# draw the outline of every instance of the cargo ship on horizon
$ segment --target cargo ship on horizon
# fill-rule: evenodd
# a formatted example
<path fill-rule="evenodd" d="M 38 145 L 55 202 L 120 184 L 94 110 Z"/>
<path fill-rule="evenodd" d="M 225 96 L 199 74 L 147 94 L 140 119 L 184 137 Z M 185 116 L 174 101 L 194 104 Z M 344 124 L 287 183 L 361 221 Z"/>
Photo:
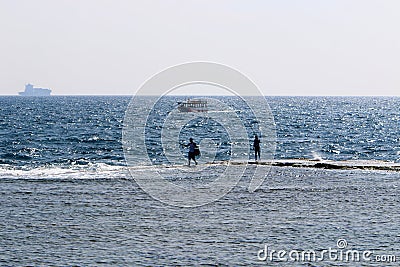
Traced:
<path fill-rule="evenodd" d="M 37 88 L 35 87 L 31 84 L 26 84 L 25 86 L 25 90 L 26 91 L 17 93 L 21 96 L 50 96 L 52 91 L 51 89 L 43 88 Z"/>

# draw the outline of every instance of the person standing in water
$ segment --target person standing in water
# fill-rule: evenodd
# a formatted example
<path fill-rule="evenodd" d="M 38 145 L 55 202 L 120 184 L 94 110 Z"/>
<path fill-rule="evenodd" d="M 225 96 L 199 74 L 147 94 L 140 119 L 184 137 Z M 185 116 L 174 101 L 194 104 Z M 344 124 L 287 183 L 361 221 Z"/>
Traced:
<path fill-rule="evenodd" d="M 191 160 L 192 158 L 197 166 L 197 162 L 195 158 L 195 149 L 197 146 L 197 145 L 193 140 L 193 138 L 190 138 L 189 141 L 190 141 L 189 144 L 183 146 L 188 147 L 189 147 L 188 158 L 188 164 L 190 167 L 190 165 Z"/>
<path fill-rule="evenodd" d="M 259 161 L 260 159 L 260 141 L 257 135 L 255 135 L 255 138 L 253 144 L 254 149 L 255 153 L 255 161 L 257 161 L 257 154 L 258 156 Z"/>

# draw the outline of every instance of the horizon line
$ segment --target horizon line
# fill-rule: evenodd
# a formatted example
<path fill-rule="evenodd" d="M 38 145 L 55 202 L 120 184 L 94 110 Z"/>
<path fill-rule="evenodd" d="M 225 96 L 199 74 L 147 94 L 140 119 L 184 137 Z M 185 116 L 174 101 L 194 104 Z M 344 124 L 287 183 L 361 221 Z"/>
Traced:
<path fill-rule="evenodd" d="M 273 97 L 273 96 L 282 97 L 400 97 L 400 95 L 290 95 L 282 94 L 284 95 L 273 94 L 269 95 L 269 94 L 262 95 L 266 97 L 270 96 Z M 69 94 L 71 95 L 65 94 L 53 94 L 55 95 L 45 96 L 40 96 L 38 97 L 69 96 L 121 96 L 132 97 L 137 95 L 134 94 Z M 206 95 L 201 95 L 195 94 L 197 95 L 183 94 L 172 94 L 167 96 L 200 96 L 198 97 L 205 96 L 233 96 L 235 95 L 215 94 L 210 95 L 204 94 Z M 22 96 L 14 94 L 0 94 L 0 96 L 6 96 L 29 97 L 33 97 L 31 96 Z M 139 95 L 136 96 L 159 96 L 160 95 L 148 94 L 141 94 Z M 259 95 L 240 95 L 243 96 L 261 96 Z M 37 96 L 32 96 L 35 97 Z"/>

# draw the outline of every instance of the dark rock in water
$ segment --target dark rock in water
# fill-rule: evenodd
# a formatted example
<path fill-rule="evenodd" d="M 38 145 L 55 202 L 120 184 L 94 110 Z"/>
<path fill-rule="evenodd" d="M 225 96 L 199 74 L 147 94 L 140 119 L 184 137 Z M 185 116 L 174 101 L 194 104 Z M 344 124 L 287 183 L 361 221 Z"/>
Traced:
<path fill-rule="evenodd" d="M 358 160 L 338 161 L 326 160 L 318 161 L 307 159 L 282 159 L 284 160 L 261 161 L 256 162 L 252 161 L 247 162 L 245 161 L 232 161 L 228 164 L 235 165 L 255 164 L 260 165 L 269 165 L 279 167 L 286 167 L 309 168 L 329 169 L 346 170 L 352 169 L 371 170 L 399 171 L 400 171 L 400 163 L 389 162 L 385 161 L 371 160 Z M 212 164 L 221 164 L 224 162 L 215 162 Z"/>

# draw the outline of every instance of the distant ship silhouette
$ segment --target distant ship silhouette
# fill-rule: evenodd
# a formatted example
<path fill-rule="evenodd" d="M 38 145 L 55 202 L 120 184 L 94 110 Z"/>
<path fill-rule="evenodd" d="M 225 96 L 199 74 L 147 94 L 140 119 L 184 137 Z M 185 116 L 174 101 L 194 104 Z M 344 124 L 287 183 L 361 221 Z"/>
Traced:
<path fill-rule="evenodd" d="M 50 96 L 52 90 L 43 88 L 36 88 L 31 84 L 26 84 L 25 87 L 25 91 L 23 92 L 19 92 L 19 95 L 22 96 Z"/>

